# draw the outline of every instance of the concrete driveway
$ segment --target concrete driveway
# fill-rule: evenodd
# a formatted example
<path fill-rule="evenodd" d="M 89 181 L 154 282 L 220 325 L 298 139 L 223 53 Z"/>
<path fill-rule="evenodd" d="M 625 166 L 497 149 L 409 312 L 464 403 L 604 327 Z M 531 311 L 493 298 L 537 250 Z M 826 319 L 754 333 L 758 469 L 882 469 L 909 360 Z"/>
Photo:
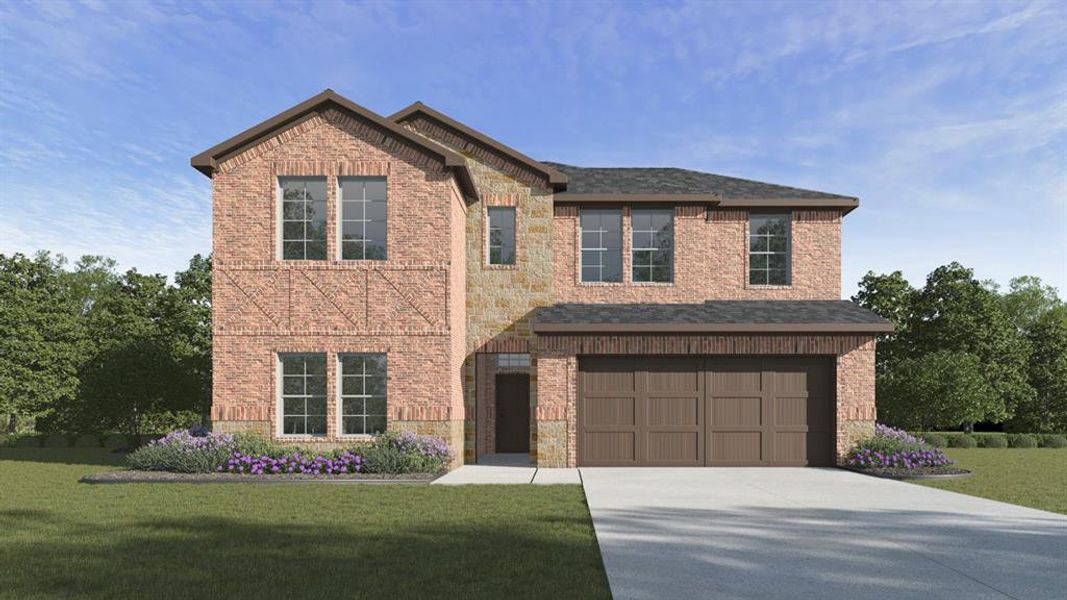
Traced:
<path fill-rule="evenodd" d="M 610 469 L 584 468 L 580 471 L 612 592 L 615 598 L 815 598 L 824 599 L 925 598 L 1044 598 L 1067 599 L 1067 517 L 1031 509 L 900 482 L 882 480 L 834 469 Z"/>

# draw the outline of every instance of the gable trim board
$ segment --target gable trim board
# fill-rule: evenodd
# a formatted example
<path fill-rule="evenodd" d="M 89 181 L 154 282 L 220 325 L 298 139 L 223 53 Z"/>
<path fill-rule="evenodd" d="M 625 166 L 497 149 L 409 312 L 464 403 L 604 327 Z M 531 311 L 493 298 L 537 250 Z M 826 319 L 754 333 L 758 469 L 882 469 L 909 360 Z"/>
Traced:
<path fill-rule="evenodd" d="M 441 162 L 446 167 L 452 170 L 464 194 L 475 201 L 479 197 L 463 157 L 445 148 L 427 141 L 373 112 L 349 100 L 330 89 L 326 90 L 192 157 L 189 164 L 208 177 L 212 176 L 218 165 L 239 152 L 281 130 L 301 124 L 323 109 L 333 106 L 345 112 L 353 114 L 389 135 Z"/>

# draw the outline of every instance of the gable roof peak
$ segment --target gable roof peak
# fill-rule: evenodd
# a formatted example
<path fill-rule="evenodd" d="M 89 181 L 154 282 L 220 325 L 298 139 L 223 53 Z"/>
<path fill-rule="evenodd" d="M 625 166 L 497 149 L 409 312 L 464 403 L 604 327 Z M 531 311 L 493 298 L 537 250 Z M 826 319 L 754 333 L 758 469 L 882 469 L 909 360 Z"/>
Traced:
<path fill-rule="evenodd" d="M 549 165 L 534 159 L 444 114 L 432 108 L 420 101 L 416 101 L 387 118 L 391 121 L 398 124 L 420 114 L 433 120 L 458 134 L 507 157 L 533 171 L 541 174 L 547 178 L 550 185 L 557 191 L 565 190 L 568 179 L 567 175 Z"/>
<path fill-rule="evenodd" d="M 359 105 L 328 87 L 321 92 L 286 110 L 192 157 L 190 161 L 191 166 L 210 177 L 219 163 L 243 149 L 270 136 L 277 131 L 293 125 L 320 109 L 329 105 L 355 115 L 385 133 L 439 160 L 454 173 L 463 193 L 477 199 L 478 194 L 463 157 L 447 148 L 429 141 L 371 110 Z"/>

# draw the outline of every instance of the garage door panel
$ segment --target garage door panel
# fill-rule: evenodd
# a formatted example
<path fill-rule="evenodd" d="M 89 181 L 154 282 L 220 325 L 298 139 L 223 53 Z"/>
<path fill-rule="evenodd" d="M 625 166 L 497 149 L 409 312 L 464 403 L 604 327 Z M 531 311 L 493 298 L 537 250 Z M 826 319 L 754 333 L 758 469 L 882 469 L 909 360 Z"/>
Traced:
<path fill-rule="evenodd" d="M 594 432 L 588 431 L 583 433 L 582 451 L 584 464 L 607 463 L 632 464 L 636 459 L 636 432 Z"/>
<path fill-rule="evenodd" d="M 760 427 L 762 420 L 762 396 L 738 397 L 720 397 L 716 396 L 711 403 L 711 424 L 714 429 L 725 428 L 750 427 Z"/>
<path fill-rule="evenodd" d="M 775 432 L 774 437 L 774 461 L 778 463 L 799 463 L 803 464 L 807 458 L 807 435 L 803 432 Z"/>
<path fill-rule="evenodd" d="M 836 417 L 832 360 L 809 357 L 657 357 L 582 358 L 580 365 L 579 388 L 579 462 L 585 465 L 673 465 L 774 466 L 832 465 L 835 459 Z"/>
<path fill-rule="evenodd" d="M 735 393 L 758 392 L 762 391 L 762 373 L 754 363 L 734 363 L 727 366 L 716 365 L 715 370 L 709 373 L 710 387 L 718 393 L 725 394 Z"/>
<path fill-rule="evenodd" d="M 711 445 L 709 455 L 706 460 L 710 463 L 759 463 L 762 459 L 762 432 L 717 432 L 710 437 Z"/>
<path fill-rule="evenodd" d="M 583 423 L 587 428 L 627 426 L 632 427 L 636 425 L 636 399 L 632 397 L 598 397 L 594 396 L 585 398 L 584 410 L 582 412 Z"/>
<path fill-rule="evenodd" d="M 646 402 L 647 410 L 647 417 L 646 422 L 650 427 L 669 426 L 682 426 L 697 427 L 701 426 L 700 417 L 700 406 L 703 402 L 703 398 L 692 397 L 648 397 Z"/>
<path fill-rule="evenodd" d="M 651 393 L 674 392 L 694 392 L 700 389 L 700 379 L 702 374 L 698 363 L 686 360 L 686 364 L 671 366 L 663 365 L 651 365 L 647 367 L 647 391 Z"/>
<path fill-rule="evenodd" d="M 648 462 L 662 464 L 666 463 L 677 464 L 702 464 L 702 458 L 700 450 L 701 438 L 700 432 L 696 431 L 682 432 L 666 432 L 658 431 L 649 433 L 647 439 Z"/>
<path fill-rule="evenodd" d="M 629 369 L 633 366 L 623 361 L 611 361 L 601 362 L 590 364 L 588 369 L 583 370 L 583 380 L 584 390 L 589 393 L 606 392 L 635 391 L 636 374 Z"/>
<path fill-rule="evenodd" d="M 800 427 L 807 428 L 808 418 L 808 399 L 806 396 L 800 397 L 788 397 L 776 396 L 774 399 L 774 424 L 778 427 Z"/>

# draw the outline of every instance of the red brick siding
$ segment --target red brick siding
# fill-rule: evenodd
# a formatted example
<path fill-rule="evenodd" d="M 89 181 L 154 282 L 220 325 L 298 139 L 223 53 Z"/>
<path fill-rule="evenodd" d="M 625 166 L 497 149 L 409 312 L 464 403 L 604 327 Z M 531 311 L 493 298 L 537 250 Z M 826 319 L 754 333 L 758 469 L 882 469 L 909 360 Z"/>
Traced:
<path fill-rule="evenodd" d="M 631 229 L 628 205 L 623 207 L 623 283 L 580 283 L 580 241 L 578 221 L 579 207 L 574 205 L 556 206 L 553 232 L 555 295 L 556 302 L 627 303 L 638 302 L 689 303 L 715 299 L 840 299 L 840 237 L 841 215 L 839 211 L 796 210 L 792 214 L 792 284 L 788 286 L 749 286 L 747 268 L 748 211 L 740 210 L 712 209 L 710 220 L 704 205 L 680 205 L 675 207 L 674 236 L 674 281 L 670 283 L 632 283 L 631 278 Z"/>
<path fill-rule="evenodd" d="M 461 368 L 463 357 L 465 306 L 465 207 L 452 175 L 433 159 L 332 108 L 317 114 L 221 163 L 213 179 L 215 285 L 213 292 L 215 320 L 213 419 L 222 422 L 270 422 L 270 432 L 276 432 L 275 353 L 295 351 L 328 353 L 329 441 L 337 439 L 335 354 L 342 352 L 382 352 L 388 355 L 388 415 L 391 425 L 419 428 L 418 422 L 462 421 L 463 415 Z M 281 175 L 327 176 L 327 231 L 335 232 L 337 207 L 336 177 L 346 175 L 385 175 L 388 179 L 388 261 L 280 261 L 276 259 L 277 177 Z M 337 256 L 336 234 L 328 236 L 328 256 Z M 449 439 L 462 456 L 462 439 Z M 437 431 L 451 431 L 450 427 L 431 427 Z"/>

